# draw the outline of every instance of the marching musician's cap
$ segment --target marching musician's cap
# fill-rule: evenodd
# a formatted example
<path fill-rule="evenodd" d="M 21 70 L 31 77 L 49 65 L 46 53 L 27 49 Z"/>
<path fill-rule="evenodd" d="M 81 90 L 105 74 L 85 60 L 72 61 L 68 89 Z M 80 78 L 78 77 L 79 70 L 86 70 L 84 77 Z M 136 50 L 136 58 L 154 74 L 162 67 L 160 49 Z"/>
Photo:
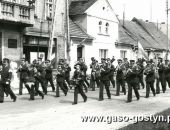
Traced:
<path fill-rule="evenodd" d="M 105 58 L 101 58 L 102 62 L 103 61 L 107 60 Z"/>
<path fill-rule="evenodd" d="M 50 63 L 50 60 L 46 60 L 45 63 Z"/>
<path fill-rule="evenodd" d="M 122 62 L 122 60 L 120 59 L 116 60 L 119 62 Z"/>
<path fill-rule="evenodd" d="M 4 63 L 5 61 L 9 63 L 9 59 L 8 58 L 4 58 L 3 61 Z"/>
<path fill-rule="evenodd" d="M 42 60 L 42 57 L 38 57 L 38 60 Z"/>
<path fill-rule="evenodd" d="M 24 58 L 22 58 L 20 59 L 25 61 L 27 59 Z"/>
<path fill-rule="evenodd" d="M 92 57 L 91 56 L 91 60 L 94 60 L 96 58 Z"/>
<path fill-rule="evenodd" d="M 123 60 L 129 60 L 127 58 L 123 58 Z"/>
<path fill-rule="evenodd" d="M 112 59 L 108 58 L 107 57 L 107 61 L 110 61 Z"/>
<path fill-rule="evenodd" d="M 153 59 L 150 59 L 150 63 L 153 63 Z"/>
<path fill-rule="evenodd" d="M 135 62 L 135 60 L 130 60 L 130 62 Z"/>
<path fill-rule="evenodd" d="M 160 57 L 157 58 L 162 60 L 162 58 Z"/>

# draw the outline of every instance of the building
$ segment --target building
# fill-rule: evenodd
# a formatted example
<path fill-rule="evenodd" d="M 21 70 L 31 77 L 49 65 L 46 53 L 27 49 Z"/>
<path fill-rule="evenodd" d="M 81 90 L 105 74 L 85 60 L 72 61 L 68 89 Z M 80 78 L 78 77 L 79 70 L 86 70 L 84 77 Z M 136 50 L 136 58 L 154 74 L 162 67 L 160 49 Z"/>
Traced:
<path fill-rule="evenodd" d="M 1 0 L 0 3 L 0 60 L 5 57 L 17 62 L 19 61 L 22 56 L 23 50 L 23 38 L 24 40 L 23 32 L 24 28 L 29 27 L 34 25 L 34 7 L 27 2 L 26 0 L 24 1 L 19 1 L 5 0 Z"/>
<path fill-rule="evenodd" d="M 82 1 L 72 1 L 70 5 L 69 12 L 71 20 L 79 26 L 87 36 L 81 41 L 75 42 L 71 37 L 72 42 L 71 47 L 71 58 L 71 66 L 73 66 L 73 64 L 77 59 L 81 57 L 84 58 L 88 66 L 91 62 L 91 57 L 95 57 L 99 62 L 101 58 L 112 58 L 112 56 L 114 56 L 119 59 L 119 51 L 116 49 L 115 42 L 118 41 L 118 20 L 115 14 L 114 13 L 112 8 L 107 0 L 88 0 L 90 1 L 84 0 L 80 0 Z M 88 36 L 92 37 L 93 39 L 92 43 L 85 43 L 89 38 Z"/>
<path fill-rule="evenodd" d="M 155 23 L 144 21 L 140 19 L 134 18 L 133 17 L 132 21 L 124 21 L 124 25 L 123 26 L 123 21 L 120 22 L 119 29 L 119 39 L 120 43 L 128 44 L 132 44 L 132 48 L 131 55 L 134 55 L 134 51 L 136 54 L 136 59 L 137 57 L 137 48 L 138 48 L 137 44 L 138 42 L 141 43 L 149 58 L 149 59 L 153 59 L 157 57 L 160 57 L 165 58 L 166 53 L 167 49 L 167 37 L 163 32 L 159 30 L 155 24 Z M 126 56 L 124 57 L 127 57 L 127 54 L 125 54 Z"/>

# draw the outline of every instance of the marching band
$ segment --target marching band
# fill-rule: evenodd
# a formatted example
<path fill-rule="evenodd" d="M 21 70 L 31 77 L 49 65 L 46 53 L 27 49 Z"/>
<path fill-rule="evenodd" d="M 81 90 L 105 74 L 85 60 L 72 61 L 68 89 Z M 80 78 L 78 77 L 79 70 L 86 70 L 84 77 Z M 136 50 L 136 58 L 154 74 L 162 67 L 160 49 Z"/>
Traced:
<path fill-rule="evenodd" d="M 128 91 L 127 98 L 127 102 L 132 102 L 132 89 L 134 90 L 137 100 L 141 99 L 139 91 L 141 85 L 143 89 L 146 88 L 146 98 L 149 98 L 150 88 L 154 96 L 160 93 L 159 83 L 161 83 L 163 93 L 167 92 L 166 91 L 166 85 L 170 86 L 170 63 L 166 59 L 164 63 L 162 58 L 158 58 L 158 63 L 156 62 L 154 63 L 152 59 L 148 61 L 144 59 L 139 58 L 136 62 L 133 60 L 128 61 L 127 58 L 117 60 L 117 65 L 116 67 L 112 64 L 116 61 L 113 55 L 112 59 L 108 58 L 106 59 L 102 58 L 100 64 L 93 56 L 91 59 L 90 70 L 91 68 L 91 75 L 88 77 L 87 72 L 88 67 L 85 63 L 85 61 L 81 58 L 75 63 L 74 68 L 75 70 L 71 78 L 71 68 L 69 64 L 66 59 L 60 59 L 58 64 L 56 74 L 53 73 L 53 65 L 50 60 L 42 61 L 42 58 L 39 57 L 38 59 L 33 61 L 33 63 L 29 64 L 24 57 L 21 59 L 21 63 L 17 69 L 17 73 L 20 74 L 19 95 L 22 95 L 23 87 L 26 88 L 30 96 L 30 100 L 35 100 L 35 96 L 39 95 L 43 100 L 45 95 L 48 93 L 47 89 L 49 81 L 51 86 L 52 92 L 56 92 L 56 97 L 60 97 L 60 89 L 62 90 L 65 96 L 67 96 L 68 91 L 74 88 L 74 100 L 73 104 L 78 104 L 78 93 L 80 93 L 86 103 L 88 97 L 84 94 L 87 93 L 90 88 L 94 92 L 96 87 L 99 88 L 99 101 L 104 100 L 104 96 L 103 92 L 105 87 L 108 99 L 111 99 L 111 95 L 110 88 L 111 84 L 115 89 L 116 87 L 116 92 L 115 96 L 120 96 L 121 91 L 125 96 Z M 4 92 L 8 97 L 8 94 L 15 103 L 17 96 L 13 92 L 11 88 L 11 81 L 12 73 L 10 69 L 10 59 L 4 58 L 0 65 L 0 73 L 1 77 L 0 84 L 0 103 L 4 102 Z M 39 88 L 40 86 L 42 87 L 42 93 Z M 156 81 L 156 87 L 153 86 Z M 145 82 L 143 81 L 145 76 Z M 143 63 L 146 62 L 146 65 Z"/>

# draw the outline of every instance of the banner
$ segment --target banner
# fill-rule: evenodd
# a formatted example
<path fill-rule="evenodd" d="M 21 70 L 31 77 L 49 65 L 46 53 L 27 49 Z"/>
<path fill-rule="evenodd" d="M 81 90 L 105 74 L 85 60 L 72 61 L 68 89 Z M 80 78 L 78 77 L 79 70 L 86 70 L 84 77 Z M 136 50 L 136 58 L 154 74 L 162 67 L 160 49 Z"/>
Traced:
<path fill-rule="evenodd" d="M 138 58 L 146 58 L 144 59 L 149 60 L 149 58 L 143 48 L 141 44 L 138 42 Z"/>

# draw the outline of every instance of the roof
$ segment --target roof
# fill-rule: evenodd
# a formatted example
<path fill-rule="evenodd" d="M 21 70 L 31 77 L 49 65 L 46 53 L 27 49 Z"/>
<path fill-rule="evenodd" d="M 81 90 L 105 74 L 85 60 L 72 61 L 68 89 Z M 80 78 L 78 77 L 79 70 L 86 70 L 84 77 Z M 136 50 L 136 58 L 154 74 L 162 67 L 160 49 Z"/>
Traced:
<path fill-rule="evenodd" d="M 69 9 L 69 14 L 72 15 L 84 14 L 86 10 L 92 6 L 97 0 L 71 0 L 71 3 Z"/>
<path fill-rule="evenodd" d="M 120 27 L 119 32 L 121 32 L 119 38 L 120 38 L 120 42 L 124 42 L 122 43 L 128 42 L 130 44 L 137 44 L 137 41 L 139 41 L 142 45 L 144 49 L 151 49 L 162 50 L 166 50 L 167 48 L 166 35 L 164 34 L 159 30 L 157 28 L 154 23 L 151 23 L 145 22 L 142 20 L 134 18 L 132 21 L 125 21 L 123 26 Z M 120 21 L 121 25 L 122 25 L 122 20 L 121 23 Z"/>
<path fill-rule="evenodd" d="M 74 22 L 70 19 L 69 20 L 69 25 L 70 33 L 70 37 L 83 38 L 84 38 L 88 39 L 93 40 L 93 37 L 92 37 L 86 33 L 83 29 L 78 23 Z"/>

